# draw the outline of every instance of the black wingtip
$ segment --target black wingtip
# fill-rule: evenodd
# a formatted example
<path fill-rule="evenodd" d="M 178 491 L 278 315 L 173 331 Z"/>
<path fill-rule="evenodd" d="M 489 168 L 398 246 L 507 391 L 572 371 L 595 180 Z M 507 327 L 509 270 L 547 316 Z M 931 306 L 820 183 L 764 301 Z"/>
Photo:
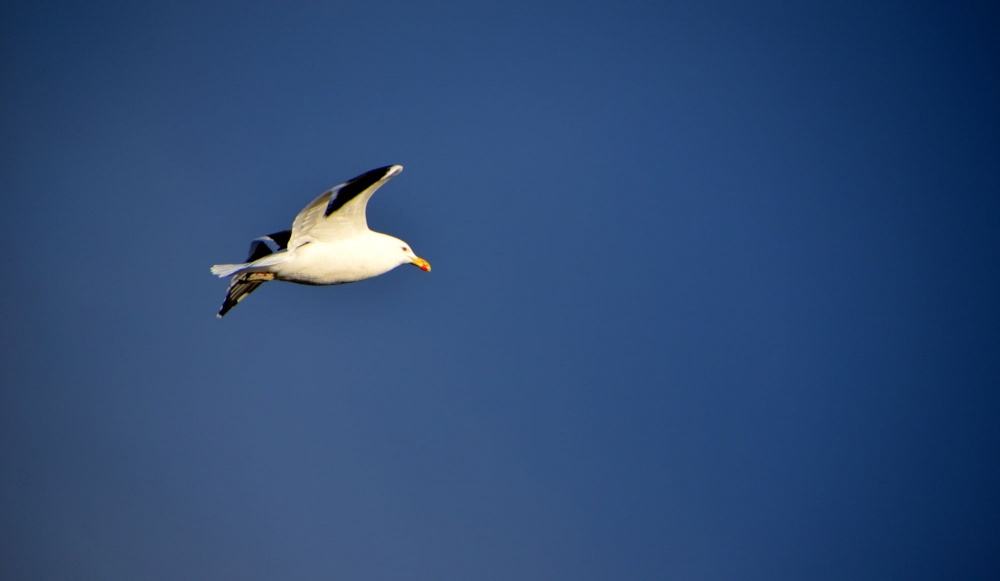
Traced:
<path fill-rule="evenodd" d="M 329 216 L 341 208 L 347 203 L 379 182 L 396 175 L 403 169 L 401 165 L 391 165 L 371 170 L 353 178 L 337 188 L 328 205 L 324 215 Z"/>

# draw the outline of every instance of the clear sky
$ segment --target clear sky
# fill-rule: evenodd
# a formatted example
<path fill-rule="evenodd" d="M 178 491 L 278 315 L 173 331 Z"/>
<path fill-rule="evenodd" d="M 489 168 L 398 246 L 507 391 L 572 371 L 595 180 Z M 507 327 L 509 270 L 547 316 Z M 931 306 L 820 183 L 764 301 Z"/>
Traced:
<path fill-rule="evenodd" d="M 995 579 L 1000 577 L 1000 256 L 1000 19 L 990 2 L 542 2 L 12 2 L 0 7 L 0 220 L 6 248 L 0 358 L 0 578 L 133 580 L 408 579 Z M 406 240 L 435 267 L 430 275 L 407 266 L 370 281 L 335 288 L 269 283 L 217 321 L 226 283 L 210 275 L 209 265 L 241 260 L 252 237 L 287 228 L 297 211 L 327 187 L 389 163 L 407 168 L 371 199 L 369 224 Z"/>

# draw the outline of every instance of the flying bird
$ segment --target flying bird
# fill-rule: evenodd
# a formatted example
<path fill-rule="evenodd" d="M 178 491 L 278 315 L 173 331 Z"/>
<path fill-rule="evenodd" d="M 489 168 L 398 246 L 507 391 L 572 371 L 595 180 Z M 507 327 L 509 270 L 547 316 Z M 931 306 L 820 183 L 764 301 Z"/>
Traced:
<path fill-rule="evenodd" d="M 332 285 L 359 281 L 380 275 L 404 264 L 412 264 L 427 272 L 431 270 L 430 262 L 417 256 L 406 242 L 392 236 L 370 230 L 366 218 L 366 206 L 373 193 L 404 169 L 400 164 L 372 170 L 334 187 L 317 197 L 297 215 L 290 229 L 257 238 L 252 241 L 246 262 L 237 264 L 219 264 L 211 267 L 211 272 L 221 278 L 232 276 L 226 297 L 218 314 L 219 319 L 263 283 L 275 280 L 312 285 Z"/>

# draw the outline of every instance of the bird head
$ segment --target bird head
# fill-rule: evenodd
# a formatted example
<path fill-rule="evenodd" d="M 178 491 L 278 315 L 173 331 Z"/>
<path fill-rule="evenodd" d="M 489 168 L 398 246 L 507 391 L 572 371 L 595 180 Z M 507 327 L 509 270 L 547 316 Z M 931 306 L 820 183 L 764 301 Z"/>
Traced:
<path fill-rule="evenodd" d="M 431 272 L 431 264 L 426 260 L 417 256 L 406 243 L 401 243 L 401 250 L 406 258 L 406 261 L 426 272 Z"/>

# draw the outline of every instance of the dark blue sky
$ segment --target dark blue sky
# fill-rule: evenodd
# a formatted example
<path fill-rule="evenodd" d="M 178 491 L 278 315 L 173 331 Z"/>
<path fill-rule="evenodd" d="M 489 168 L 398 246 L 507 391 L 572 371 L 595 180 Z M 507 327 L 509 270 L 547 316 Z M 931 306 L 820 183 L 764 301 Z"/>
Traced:
<path fill-rule="evenodd" d="M 0 7 L 0 219 L 7 250 L 0 360 L 0 577 L 6 579 L 994 579 L 1000 576 L 1000 307 L 1000 18 L 987 2 L 551 2 L 79 3 L 14 1 Z M 251 238 L 288 227 L 296 212 L 321 191 L 366 170 L 398 162 L 407 169 L 372 198 L 369 224 L 408 241 L 435 271 L 401 268 L 377 279 L 335 288 L 269 283 L 221 321 L 214 318 L 227 286 L 208 272 L 210 264 L 240 260 Z"/>

